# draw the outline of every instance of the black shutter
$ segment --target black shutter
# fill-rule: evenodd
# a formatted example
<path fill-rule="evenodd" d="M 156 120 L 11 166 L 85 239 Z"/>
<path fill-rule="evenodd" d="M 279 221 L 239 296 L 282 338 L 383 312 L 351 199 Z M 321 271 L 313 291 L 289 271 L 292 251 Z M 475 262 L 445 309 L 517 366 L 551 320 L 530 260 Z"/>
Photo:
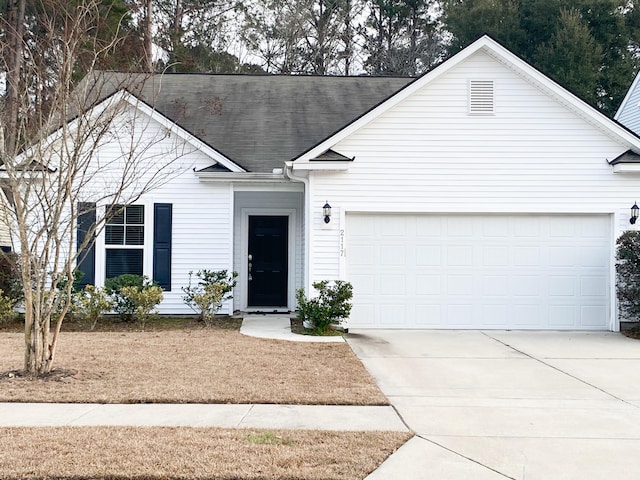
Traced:
<path fill-rule="evenodd" d="M 172 204 L 158 203 L 154 205 L 154 235 L 153 258 L 153 280 L 166 291 L 171 291 L 171 249 L 172 227 Z"/>
<path fill-rule="evenodd" d="M 77 247 L 79 254 L 77 261 L 77 270 L 83 272 L 83 275 L 79 282 L 80 286 L 92 285 L 95 284 L 95 233 L 94 229 L 96 221 L 96 207 L 95 203 L 79 202 L 77 207 L 78 211 L 77 226 Z M 86 239 L 90 242 L 83 248 Z"/>

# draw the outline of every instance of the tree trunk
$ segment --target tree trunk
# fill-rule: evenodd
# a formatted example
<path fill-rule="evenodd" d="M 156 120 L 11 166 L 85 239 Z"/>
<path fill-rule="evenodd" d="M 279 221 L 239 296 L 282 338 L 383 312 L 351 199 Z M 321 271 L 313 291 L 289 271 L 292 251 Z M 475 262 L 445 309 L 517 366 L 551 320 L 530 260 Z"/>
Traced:
<path fill-rule="evenodd" d="M 152 28 L 152 18 L 153 0 L 145 0 L 144 36 L 144 41 L 145 57 L 144 68 L 147 73 L 151 73 L 154 71 L 153 64 L 153 51 Z"/>
<path fill-rule="evenodd" d="M 6 86 L 6 128 L 4 133 L 5 147 L 5 159 L 14 157 L 16 152 L 18 138 L 17 131 L 19 104 L 20 75 L 23 59 L 24 23 L 26 0 L 10 0 L 7 4 L 7 30 L 9 38 L 9 54 L 6 61 L 7 65 Z"/>

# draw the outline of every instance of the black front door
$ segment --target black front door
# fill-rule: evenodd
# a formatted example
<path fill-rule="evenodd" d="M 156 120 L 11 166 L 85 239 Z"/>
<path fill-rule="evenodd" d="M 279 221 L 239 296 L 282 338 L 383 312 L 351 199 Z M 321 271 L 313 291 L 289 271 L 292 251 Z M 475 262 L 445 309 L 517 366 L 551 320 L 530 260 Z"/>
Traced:
<path fill-rule="evenodd" d="M 249 216 L 248 263 L 248 307 L 287 307 L 288 272 L 288 216 Z"/>

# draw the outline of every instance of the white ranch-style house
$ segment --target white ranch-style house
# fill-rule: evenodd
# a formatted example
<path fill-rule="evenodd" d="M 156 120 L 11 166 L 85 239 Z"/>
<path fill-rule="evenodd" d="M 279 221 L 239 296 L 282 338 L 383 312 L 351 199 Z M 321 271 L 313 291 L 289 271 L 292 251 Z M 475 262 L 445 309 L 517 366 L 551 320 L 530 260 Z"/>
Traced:
<path fill-rule="evenodd" d="M 148 117 L 148 128 L 168 129 L 190 148 L 181 160 L 188 168 L 125 209 L 98 238 L 93 249 L 80 266 L 86 281 L 101 286 L 107 277 L 125 273 L 147 274 L 165 289 L 162 314 L 191 314 L 181 297 L 190 271 L 204 268 L 239 272 L 238 285 L 225 311 L 294 311 L 296 289 L 320 280 L 346 279 L 354 284 L 354 296 L 349 328 L 618 330 L 615 294 L 615 239 L 630 226 L 630 208 L 640 197 L 640 137 L 597 111 L 486 35 L 420 78 L 194 75 L 156 75 L 121 97 Z M 85 226 L 93 220 L 89 214 L 80 219 Z M 639 118 L 638 99 L 630 101 Z M 131 231 L 127 237 L 108 232 Z M 110 155 L 106 145 L 100 158 Z"/>

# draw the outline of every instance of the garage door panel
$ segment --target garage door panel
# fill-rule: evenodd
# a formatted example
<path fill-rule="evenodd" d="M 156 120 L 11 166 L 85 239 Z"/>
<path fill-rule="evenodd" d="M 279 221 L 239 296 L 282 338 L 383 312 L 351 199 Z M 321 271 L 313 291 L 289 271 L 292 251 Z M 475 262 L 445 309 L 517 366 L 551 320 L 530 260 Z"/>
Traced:
<path fill-rule="evenodd" d="M 603 268 L 608 265 L 608 257 L 602 250 L 596 246 L 590 247 L 583 247 L 577 251 L 579 258 L 579 263 L 581 266 L 588 267 Z"/>
<path fill-rule="evenodd" d="M 438 245 L 425 245 L 421 244 L 416 246 L 416 262 L 415 262 L 417 266 L 440 266 L 443 264 L 442 255 L 442 247 Z"/>
<path fill-rule="evenodd" d="M 606 296 L 607 292 L 607 284 L 606 279 L 602 276 L 586 276 L 581 278 L 580 292 L 582 297 L 594 297 L 601 298 Z"/>
<path fill-rule="evenodd" d="M 513 318 L 510 324 L 513 328 L 536 327 L 542 328 L 546 326 L 546 322 L 541 313 L 541 307 L 539 304 L 525 303 L 517 303 L 517 300 L 513 307 Z"/>
<path fill-rule="evenodd" d="M 486 297 L 505 297 L 509 295 L 510 279 L 508 275 L 484 275 L 482 278 L 482 294 Z"/>
<path fill-rule="evenodd" d="M 485 304 L 481 306 L 481 322 L 485 327 L 502 328 L 506 329 L 509 325 L 509 321 L 512 316 L 509 306 L 502 304 Z"/>
<path fill-rule="evenodd" d="M 413 326 L 420 328 L 421 327 L 430 327 L 432 328 L 442 326 L 442 307 L 438 304 L 432 304 L 418 303 L 415 305 L 416 311 L 415 323 Z"/>
<path fill-rule="evenodd" d="M 415 291 L 416 295 L 422 297 L 434 295 L 440 295 L 442 292 L 442 281 L 440 275 L 416 275 Z"/>
<path fill-rule="evenodd" d="M 505 266 L 509 264 L 509 249 L 502 245 L 492 245 L 488 246 L 481 246 L 482 254 L 482 258 L 483 260 L 482 265 L 486 267 L 491 267 L 493 266 L 498 267 Z"/>
<path fill-rule="evenodd" d="M 574 328 L 578 325 L 576 307 L 572 304 L 570 305 L 550 305 L 549 310 L 549 328 Z"/>
<path fill-rule="evenodd" d="M 555 216 L 533 215 L 461 215 L 457 216 L 423 215 L 347 214 L 346 237 L 348 255 L 346 259 L 347 277 L 354 285 L 354 307 L 350 321 L 351 327 L 436 328 L 608 329 L 609 324 L 611 221 L 608 215 L 571 215 Z"/>
<path fill-rule="evenodd" d="M 576 291 L 576 283 L 579 281 L 573 276 L 565 275 L 561 276 L 555 275 L 551 275 L 549 278 L 549 296 L 554 297 L 574 297 Z"/>
<path fill-rule="evenodd" d="M 447 312 L 446 325 L 450 327 L 457 327 L 474 328 L 474 305 L 469 303 L 466 304 L 449 304 L 447 307 Z"/>
<path fill-rule="evenodd" d="M 406 245 L 402 244 L 390 245 L 381 245 L 379 250 L 380 260 L 380 265 L 402 266 L 407 264 L 407 258 Z"/>
<path fill-rule="evenodd" d="M 592 327 L 596 328 L 600 326 L 602 317 L 606 315 L 607 311 L 605 307 L 601 305 L 583 305 L 581 308 L 581 313 L 580 324 L 587 327 Z"/>
<path fill-rule="evenodd" d="M 443 231 L 443 217 L 425 216 L 416 218 L 416 237 L 435 237 L 437 238 L 441 236 Z"/>

